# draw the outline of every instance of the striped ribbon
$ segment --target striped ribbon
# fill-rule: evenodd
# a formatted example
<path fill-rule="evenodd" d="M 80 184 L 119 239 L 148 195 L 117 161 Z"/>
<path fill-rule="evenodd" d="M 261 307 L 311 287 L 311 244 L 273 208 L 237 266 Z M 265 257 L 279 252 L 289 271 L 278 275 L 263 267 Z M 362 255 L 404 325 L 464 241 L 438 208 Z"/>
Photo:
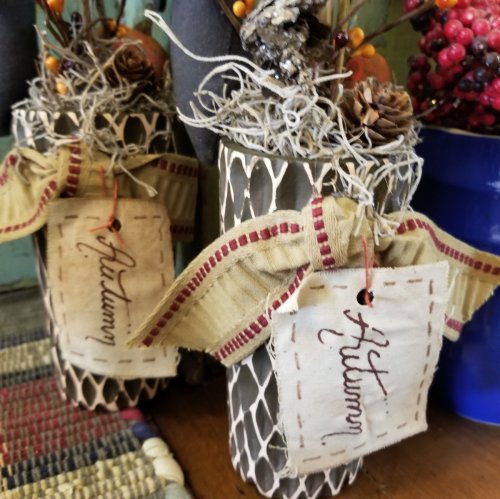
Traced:
<path fill-rule="evenodd" d="M 177 279 L 129 343 L 133 346 L 171 345 L 206 351 L 228 366 L 247 356 L 269 337 L 272 314 L 296 291 L 305 275 L 317 271 L 334 271 L 339 268 L 364 267 L 363 236 L 367 242 L 369 254 L 374 256 L 376 266 L 401 267 L 447 260 L 450 266 L 450 296 L 444 333 L 451 339 L 457 339 L 464 324 L 492 293 L 500 281 L 500 258 L 468 246 L 441 230 L 426 217 L 415 212 L 389 214 L 389 220 L 400 224 L 396 235 L 374 242 L 373 231 L 375 221 L 364 214 L 360 215 L 357 204 L 348 198 L 316 198 L 302 212 L 280 211 L 248 221 L 227 232 L 203 251 Z"/>

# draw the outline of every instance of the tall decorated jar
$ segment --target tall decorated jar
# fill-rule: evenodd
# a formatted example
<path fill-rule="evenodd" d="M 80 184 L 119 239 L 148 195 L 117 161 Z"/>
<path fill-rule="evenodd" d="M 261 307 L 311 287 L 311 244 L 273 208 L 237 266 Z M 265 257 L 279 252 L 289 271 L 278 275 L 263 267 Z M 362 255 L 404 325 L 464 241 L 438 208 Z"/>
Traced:
<path fill-rule="evenodd" d="M 41 2 L 46 28 L 40 30 L 39 76 L 30 81 L 29 97 L 13 106 L 12 123 L 15 144 L 0 168 L 0 243 L 35 234 L 40 281 L 47 311 L 53 358 L 61 394 L 73 403 L 89 409 L 121 410 L 152 398 L 176 372 L 179 356 L 175 348 L 163 348 L 148 352 L 132 352 L 126 346 L 129 337 L 145 318 L 149 304 L 172 283 L 175 275 L 174 247 L 177 242 L 192 239 L 197 187 L 198 161 L 181 154 L 175 130 L 175 119 L 168 57 L 163 48 L 146 32 L 125 25 L 99 1 L 96 12 L 85 0 L 75 12 L 63 11 L 64 2 Z"/>

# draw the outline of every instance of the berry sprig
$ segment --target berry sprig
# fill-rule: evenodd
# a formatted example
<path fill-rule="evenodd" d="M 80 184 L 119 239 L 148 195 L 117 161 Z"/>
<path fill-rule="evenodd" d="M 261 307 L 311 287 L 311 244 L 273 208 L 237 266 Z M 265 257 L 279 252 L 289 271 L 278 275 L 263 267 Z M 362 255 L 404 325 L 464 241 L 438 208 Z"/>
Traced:
<path fill-rule="evenodd" d="M 158 89 L 164 81 L 164 74 L 166 54 L 160 45 L 147 34 L 120 23 L 127 0 L 119 0 L 116 19 L 107 18 L 103 0 L 92 0 L 99 17 L 92 18 L 91 0 L 80 0 L 80 12 L 76 11 L 64 14 L 64 0 L 36 0 L 45 12 L 47 26 L 61 46 L 47 43 L 42 37 L 43 76 L 53 92 L 60 95 L 68 95 L 70 89 L 77 91 L 83 84 L 84 78 L 76 75 L 85 68 L 87 63 L 93 63 L 95 58 L 101 62 L 100 70 L 105 76 L 111 89 L 124 83 L 134 85 L 132 92 L 143 92 L 147 87 L 148 91 Z M 86 47 L 91 47 L 92 61 L 89 61 L 89 51 Z"/>
<path fill-rule="evenodd" d="M 350 51 L 349 55 L 352 57 L 358 56 L 369 57 L 373 57 L 376 53 L 376 49 L 372 44 L 364 43 L 365 37 L 363 29 L 359 26 L 355 26 L 348 31 L 350 32 L 340 31 L 334 34 L 333 41 L 333 47 L 337 50 L 347 47 Z"/>
<path fill-rule="evenodd" d="M 348 34 L 348 44 L 352 51 L 351 54 L 352 57 L 360 56 L 367 57 L 373 57 L 376 53 L 375 46 L 369 43 L 365 43 L 365 36 L 364 32 L 361 27 L 356 26 L 351 29 Z"/>
<path fill-rule="evenodd" d="M 497 130 L 500 116 L 500 3 L 495 0 L 437 0 L 435 8 L 412 18 L 412 26 L 424 35 L 419 42 L 420 54 L 410 58 L 410 71 L 407 83 L 409 90 L 413 97 L 413 104 L 416 114 L 422 114 L 421 118 L 424 122 L 473 130 L 491 132 Z M 421 0 L 406 0 L 405 10 L 410 13 L 419 7 Z"/>

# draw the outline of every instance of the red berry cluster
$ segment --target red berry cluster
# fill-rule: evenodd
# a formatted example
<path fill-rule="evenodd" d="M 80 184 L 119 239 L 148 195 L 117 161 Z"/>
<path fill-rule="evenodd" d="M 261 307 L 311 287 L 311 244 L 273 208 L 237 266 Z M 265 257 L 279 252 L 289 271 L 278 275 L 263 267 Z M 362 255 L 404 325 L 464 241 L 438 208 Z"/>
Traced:
<path fill-rule="evenodd" d="M 423 37 L 419 41 L 420 54 L 411 57 L 409 61 L 410 69 L 407 85 L 412 96 L 415 114 L 420 116 L 423 122 L 478 131 L 492 132 L 500 123 L 500 2 L 496 0 L 458 0 L 452 8 L 446 9 L 433 8 L 415 16 L 411 20 L 414 29 L 423 33 Z M 405 0 L 405 12 L 411 12 L 423 4 L 423 0 Z"/>

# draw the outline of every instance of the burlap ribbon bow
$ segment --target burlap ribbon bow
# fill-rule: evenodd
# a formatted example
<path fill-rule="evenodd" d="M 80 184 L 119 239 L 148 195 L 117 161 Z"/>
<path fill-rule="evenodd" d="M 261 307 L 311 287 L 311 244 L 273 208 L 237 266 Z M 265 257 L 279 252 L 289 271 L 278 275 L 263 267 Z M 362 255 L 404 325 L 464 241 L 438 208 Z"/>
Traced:
<path fill-rule="evenodd" d="M 186 240 L 192 236 L 196 201 L 198 166 L 197 160 L 173 154 L 135 155 L 128 158 L 120 166 L 112 163 L 112 158 L 105 154 L 95 151 L 89 151 L 84 144 L 77 144 L 59 148 L 56 153 L 47 156 L 28 148 L 16 148 L 8 154 L 0 168 L 0 243 L 16 239 L 31 234 L 46 224 L 48 216 L 47 206 L 50 201 L 64 195 L 89 198 L 102 198 L 103 187 L 111 193 L 114 179 L 118 179 L 118 192 L 120 197 L 129 198 L 147 199 L 156 192 L 153 199 L 166 206 L 171 223 L 173 237 L 177 240 Z M 101 175 L 111 170 L 113 175 Z"/>
<path fill-rule="evenodd" d="M 178 278 L 130 342 L 132 346 L 174 345 L 208 352 L 227 366 L 242 359 L 264 342 L 270 335 L 270 320 L 274 311 L 294 293 L 305 276 L 315 271 L 349 267 L 364 267 L 362 236 L 368 241 L 369 251 L 375 258 L 375 265 L 383 267 L 400 267 L 448 260 L 450 267 L 450 298 L 447 309 L 445 333 L 450 339 L 457 339 L 464 324 L 492 293 L 500 281 L 500 258 L 473 248 L 452 237 L 438 228 L 425 216 L 415 213 L 394 213 L 388 217 L 394 221 L 403 220 L 395 236 L 381 239 L 375 247 L 373 237 L 373 220 L 365 217 L 361 221 L 357 214 L 357 204 L 350 199 L 329 197 L 316 199 L 301 212 L 279 211 L 244 223 L 226 233 L 202 252 Z"/>

